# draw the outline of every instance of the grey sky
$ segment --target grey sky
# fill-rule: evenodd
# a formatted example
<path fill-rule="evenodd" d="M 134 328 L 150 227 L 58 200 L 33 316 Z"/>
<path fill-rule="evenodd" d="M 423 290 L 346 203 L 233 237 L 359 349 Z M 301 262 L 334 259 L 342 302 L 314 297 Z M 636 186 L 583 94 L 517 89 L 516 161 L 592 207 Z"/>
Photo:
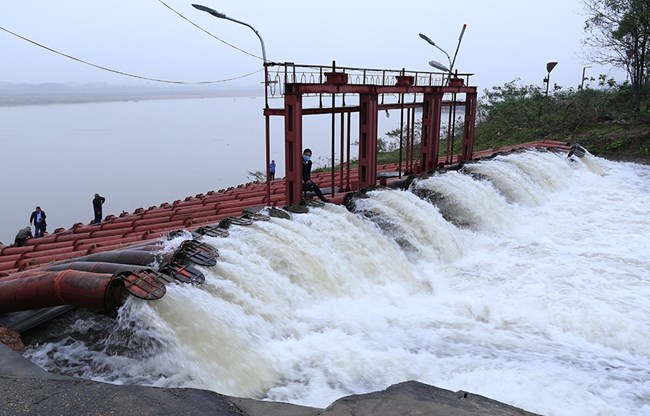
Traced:
<path fill-rule="evenodd" d="M 259 40 L 249 28 L 216 18 L 190 7 L 192 2 L 206 5 L 255 27 L 264 39 L 269 60 L 278 62 L 287 61 L 303 64 L 329 64 L 334 60 L 341 66 L 420 70 L 431 70 L 427 63 L 431 59 L 446 63 L 444 54 L 420 39 L 418 33 L 425 33 L 452 56 L 463 24 L 468 24 L 456 63 L 458 71 L 474 73 L 473 82 L 481 90 L 519 78 L 523 84 L 542 84 L 547 61 L 558 61 L 550 80 L 565 87 L 580 85 L 583 66 L 592 65 L 580 59 L 584 20 L 581 0 L 468 0 L 455 2 L 428 0 L 396 1 L 375 0 L 371 1 L 333 0 L 326 2 L 299 1 L 185 0 L 163 0 L 170 6 L 211 33 L 253 54 L 262 55 Z M 207 81 L 235 77 L 261 68 L 261 61 L 225 45 L 196 28 L 156 0 L 114 0 L 108 1 L 50 0 L 5 1 L 0 4 L 0 26 L 52 48 L 84 60 L 125 72 L 149 77 L 182 81 Z M 0 48 L 3 54 L 3 63 L 0 67 L 0 82 L 87 82 L 128 83 L 140 81 L 102 71 L 64 58 L 0 31 Z M 262 75 L 257 74 L 226 86 L 259 86 Z M 587 69 L 587 76 L 608 73 L 610 68 L 594 66 Z M 625 77 L 619 72 L 616 76 L 621 82 Z"/>

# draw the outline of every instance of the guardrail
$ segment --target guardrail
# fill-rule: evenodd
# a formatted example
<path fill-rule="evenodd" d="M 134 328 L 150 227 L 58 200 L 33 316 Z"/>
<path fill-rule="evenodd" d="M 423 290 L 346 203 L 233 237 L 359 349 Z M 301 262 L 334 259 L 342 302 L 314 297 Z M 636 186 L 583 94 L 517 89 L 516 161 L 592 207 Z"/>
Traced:
<path fill-rule="evenodd" d="M 346 83 L 354 85 L 366 85 L 389 86 L 396 85 L 399 81 L 399 77 L 411 77 L 413 86 L 442 86 L 447 84 L 451 74 L 443 72 L 436 72 L 382 69 L 347 67 L 337 67 L 334 62 L 331 66 L 297 64 L 289 62 L 281 63 L 267 62 L 266 67 L 266 76 L 265 85 L 268 98 L 276 98 L 284 96 L 286 83 L 301 83 L 310 84 L 326 82 L 328 73 L 340 73 L 346 75 Z M 465 85 L 469 85 L 469 79 L 474 74 L 466 73 L 454 73 L 452 77 L 463 79 Z"/>

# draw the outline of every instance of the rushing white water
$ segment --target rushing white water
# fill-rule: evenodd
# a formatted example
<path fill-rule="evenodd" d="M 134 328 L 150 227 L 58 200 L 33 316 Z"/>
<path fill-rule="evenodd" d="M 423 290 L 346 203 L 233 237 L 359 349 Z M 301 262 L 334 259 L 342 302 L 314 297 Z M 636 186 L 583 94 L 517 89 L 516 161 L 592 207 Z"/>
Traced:
<path fill-rule="evenodd" d="M 356 201 L 356 214 L 332 204 L 286 220 L 274 219 L 247 227 L 233 227 L 227 239 L 204 239 L 221 251 L 217 266 L 202 269 L 208 278 L 202 286 L 170 286 L 164 299 L 150 303 L 132 299 L 123 307 L 109 334 L 93 341 L 69 336 L 28 349 L 27 356 L 48 369 L 110 382 L 205 388 L 228 394 L 323 407 L 342 396 L 382 389 L 392 384 L 412 379 L 444 388 L 476 393 L 545 415 L 650 415 L 650 166 L 613 162 L 589 156 L 575 161 L 547 152 L 524 152 L 469 165 L 460 172 L 441 174 L 415 182 L 411 191 L 374 191 Z M 79 319 L 68 332 L 85 335 L 107 324 L 97 318 Z M 181 238 L 168 243 L 170 250 L 180 244 Z"/>

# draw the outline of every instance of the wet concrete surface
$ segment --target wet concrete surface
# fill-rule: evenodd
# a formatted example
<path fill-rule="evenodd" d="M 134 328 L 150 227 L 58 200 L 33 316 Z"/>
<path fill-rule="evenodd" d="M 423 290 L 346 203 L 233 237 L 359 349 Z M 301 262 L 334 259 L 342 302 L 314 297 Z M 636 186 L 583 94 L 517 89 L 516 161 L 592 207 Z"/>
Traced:
<path fill-rule="evenodd" d="M 0 344 L 0 401 L 4 404 L 0 409 L 0 416 L 28 415 L 33 416 L 77 415 L 94 416 L 116 415 L 159 416 L 167 415 L 256 416 L 398 416 L 403 415 L 452 416 L 530 416 L 535 414 L 480 396 L 464 392 L 453 392 L 413 381 L 396 384 L 382 391 L 343 397 L 324 409 L 226 396 L 207 390 L 181 388 L 164 388 L 124 385 L 115 385 L 48 373 L 5 345 Z"/>

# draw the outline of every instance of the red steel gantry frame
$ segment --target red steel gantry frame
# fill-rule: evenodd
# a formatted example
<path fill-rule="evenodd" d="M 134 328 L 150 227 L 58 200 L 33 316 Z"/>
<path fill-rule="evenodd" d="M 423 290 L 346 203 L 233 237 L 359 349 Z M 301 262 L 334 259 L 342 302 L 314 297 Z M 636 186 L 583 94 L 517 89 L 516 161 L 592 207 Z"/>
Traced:
<path fill-rule="evenodd" d="M 462 132 L 462 141 L 456 162 L 472 160 L 477 99 L 477 88 L 466 85 L 471 74 L 450 74 L 414 71 L 336 67 L 334 63 L 331 67 L 267 62 L 265 66 L 265 106 L 264 110 L 266 129 L 267 203 L 271 200 L 268 168 L 270 161 L 270 116 L 284 116 L 286 201 L 290 205 L 299 203 L 303 199 L 302 178 L 303 116 L 315 114 L 330 114 L 332 118 L 332 190 L 336 183 L 337 171 L 340 190 L 353 191 L 377 184 L 378 112 L 397 109 L 401 110 L 400 131 L 407 133 L 404 141 L 400 136 L 400 155 L 404 154 L 404 166 L 401 155 L 398 175 L 431 172 L 445 165 L 454 163 L 453 156 L 457 109 L 461 108 Z M 351 113 L 358 113 L 358 180 L 350 182 L 350 127 Z M 418 108 L 422 111 L 419 158 L 414 158 L 414 140 L 415 112 Z M 440 149 L 443 107 L 448 109 L 449 117 L 446 149 Z M 339 165 L 335 160 L 335 127 L 334 118 L 337 113 L 341 116 Z M 272 108 L 269 104 L 269 98 L 283 97 L 283 107 Z M 345 96 L 358 96 L 358 105 L 345 105 Z M 317 99 L 318 105 L 310 107 L 305 105 L 305 96 Z M 323 97 L 332 97 L 331 106 L 325 107 Z M 336 96 L 343 97 L 343 104 L 336 105 Z M 347 114 L 347 139 L 345 135 L 345 114 Z M 407 120 L 404 124 L 403 111 L 407 111 Z M 385 102 L 396 97 L 397 102 Z M 343 158 L 347 147 L 347 159 Z"/>

